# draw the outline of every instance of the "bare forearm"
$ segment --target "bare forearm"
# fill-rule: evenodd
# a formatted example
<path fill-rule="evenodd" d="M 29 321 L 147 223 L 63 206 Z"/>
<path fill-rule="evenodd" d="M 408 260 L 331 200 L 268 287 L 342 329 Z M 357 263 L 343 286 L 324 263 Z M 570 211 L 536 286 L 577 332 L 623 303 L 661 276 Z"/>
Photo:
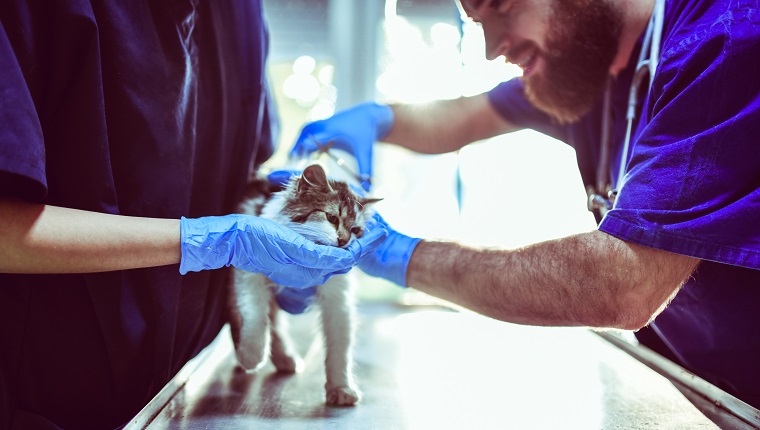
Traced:
<path fill-rule="evenodd" d="M 541 243 L 517 250 L 482 250 L 444 242 L 421 242 L 411 258 L 408 274 L 409 286 L 497 319 L 521 324 L 633 328 L 641 327 L 660 311 L 695 268 L 699 260 L 627 243 L 601 232 L 595 231 L 558 240 Z"/>
<path fill-rule="evenodd" d="M 417 152 L 434 154 L 454 151 L 472 142 L 516 130 L 516 128 L 504 120 L 492 107 L 485 94 L 472 97 L 464 97 L 453 100 L 443 100 L 419 105 L 393 105 L 394 115 L 394 125 L 383 141 L 397 144 Z"/>
<path fill-rule="evenodd" d="M 178 263 L 180 259 L 179 220 L 119 216 L 16 201 L 0 200 L 0 237 L 4 238 L 0 244 L 0 273 L 72 273 L 95 272 L 157 266 Z"/>

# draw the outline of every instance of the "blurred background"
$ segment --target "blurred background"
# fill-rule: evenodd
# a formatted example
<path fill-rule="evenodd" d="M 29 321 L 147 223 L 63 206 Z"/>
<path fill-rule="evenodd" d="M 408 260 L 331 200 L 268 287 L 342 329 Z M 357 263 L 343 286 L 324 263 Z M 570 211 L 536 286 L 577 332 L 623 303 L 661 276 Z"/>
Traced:
<path fill-rule="evenodd" d="M 275 93 L 281 124 L 279 148 L 263 169 L 276 169 L 285 163 L 288 152 L 305 123 L 332 115 L 337 111 L 365 101 L 419 103 L 483 93 L 504 81 L 520 75 L 521 69 L 500 59 L 485 61 L 482 31 L 478 25 L 461 19 L 453 0 L 263 0 L 270 31 L 269 78 Z M 385 199 L 376 207 L 393 228 L 411 236 L 454 240 L 468 244 L 511 249 L 596 228 L 593 217 L 586 209 L 586 196 L 576 164 L 574 150 L 565 144 L 533 131 L 526 130 L 475 143 L 454 154 L 419 155 L 392 145 L 376 145 L 372 195 Z M 359 300 L 435 305 L 436 301 L 414 290 L 404 290 L 362 274 Z"/>

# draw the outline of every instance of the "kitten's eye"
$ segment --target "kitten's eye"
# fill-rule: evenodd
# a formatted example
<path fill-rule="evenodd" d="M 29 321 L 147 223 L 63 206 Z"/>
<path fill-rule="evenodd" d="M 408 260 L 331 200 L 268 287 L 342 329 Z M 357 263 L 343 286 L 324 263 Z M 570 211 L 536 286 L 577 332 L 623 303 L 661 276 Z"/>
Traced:
<path fill-rule="evenodd" d="M 359 238 L 363 235 L 363 230 L 361 227 L 355 226 L 351 228 L 351 233 L 355 235 L 358 239 Z"/>
<path fill-rule="evenodd" d="M 339 227 L 339 221 L 338 217 L 332 214 L 326 214 L 326 217 L 328 221 L 329 222 L 335 226 L 336 228 Z"/>

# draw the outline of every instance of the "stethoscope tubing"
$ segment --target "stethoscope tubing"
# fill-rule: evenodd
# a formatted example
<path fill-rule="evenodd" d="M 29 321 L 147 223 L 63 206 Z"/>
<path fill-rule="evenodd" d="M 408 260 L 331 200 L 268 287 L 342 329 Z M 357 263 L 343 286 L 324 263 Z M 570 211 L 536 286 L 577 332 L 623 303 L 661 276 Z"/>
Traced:
<path fill-rule="evenodd" d="M 646 30 L 630 89 L 626 113 L 626 132 L 620 156 L 618 175 L 614 188 L 609 184 L 602 184 L 589 198 L 589 209 L 599 209 L 603 214 L 611 208 L 624 182 L 628 160 L 628 154 L 632 136 L 639 91 L 642 85 L 646 82 L 648 90 L 651 88 L 660 57 L 660 47 L 663 29 L 665 0 L 656 0 L 651 20 Z M 611 89 L 609 84 L 605 92 L 602 132 L 608 134 L 610 129 Z M 607 176 L 607 172 L 609 148 L 609 139 L 603 136 L 600 154 L 600 164 L 596 174 Z M 610 189 L 606 197 L 601 194 L 605 189 Z M 648 54 L 646 47 L 649 47 Z M 607 182 L 603 180 L 599 182 Z"/>

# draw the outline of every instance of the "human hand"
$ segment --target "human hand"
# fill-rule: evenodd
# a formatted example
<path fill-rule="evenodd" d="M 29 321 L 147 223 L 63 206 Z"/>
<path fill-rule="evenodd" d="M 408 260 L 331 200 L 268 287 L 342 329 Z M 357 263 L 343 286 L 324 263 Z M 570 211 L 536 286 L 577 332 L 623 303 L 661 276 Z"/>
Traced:
<path fill-rule="evenodd" d="M 389 131 L 393 124 L 394 118 L 392 109 L 388 106 L 371 102 L 367 102 L 339 112 L 327 119 L 315 121 L 304 126 L 294 146 L 291 150 L 290 156 L 301 158 L 320 149 L 316 142 L 326 144 L 332 141 L 335 148 L 347 151 L 356 157 L 362 188 L 369 192 L 372 166 L 372 151 L 375 141 L 382 139 Z"/>
<path fill-rule="evenodd" d="M 280 285 L 296 288 L 305 288 L 321 284 L 335 274 L 346 273 L 365 255 L 377 248 L 388 235 L 383 226 L 376 223 L 368 223 L 365 236 L 352 242 L 346 249 L 315 244 L 299 234 L 270 220 L 248 215 L 233 214 L 190 219 L 182 217 L 180 224 L 181 256 L 180 273 L 184 275 L 188 272 L 215 269 L 230 265 L 240 269 L 264 274 Z"/>
<path fill-rule="evenodd" d="M 375 214 L 374 218 L 388 233 L 388 237 L 377 249 L 361 258 L 358 265 L 361 270 L 370 275 L 383 278 L 391 281 L 402 287 L 406 287 L 406 277 L 409 261 L 414 250 L 421 239 L 409 237 L 398 232 L 389 227 L 387 223 L 379 214 Z"/>
<path fill-rule="evenodd" d="M 303 313 L 315 300 L 317 290 L 317 286 L 300 289 L 281 287 L 275 294 L 275 298 L 279 307 L 289 313 L 295 315 Z"/>

